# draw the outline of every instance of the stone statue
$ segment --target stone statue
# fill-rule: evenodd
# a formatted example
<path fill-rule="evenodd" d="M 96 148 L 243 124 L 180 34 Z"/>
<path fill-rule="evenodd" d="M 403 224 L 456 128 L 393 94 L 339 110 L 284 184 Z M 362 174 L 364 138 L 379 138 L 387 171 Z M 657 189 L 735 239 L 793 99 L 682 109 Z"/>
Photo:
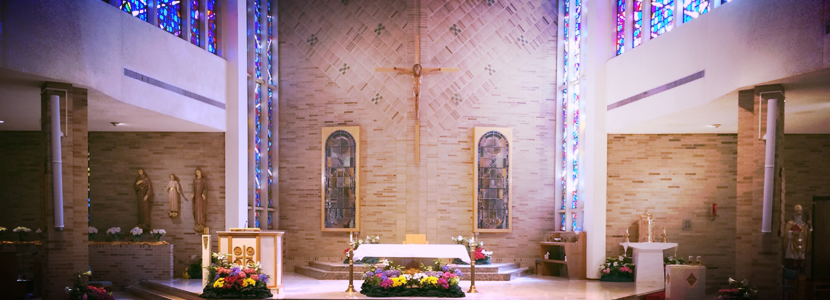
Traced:
<path fill-rule="evenodd" d="M 195 224 L 194 229 L 197 233 L 201 233 L 206 226 L 207 208 L 207 181 L 203 176 L 200 168 L 198 168 L 194 171 L 196 176 L 193 181 L 193 192 L 192 196 L 193 213 Z"/>
<path fill-rule="evenodd" d="M 176 218 L 179 216 L 180 208 L 180 202 L 182 198 L 186 199 L 188 198 L 184 196 L 181 185 L 178 179 L 175 174 L 170 174 L 169 177 L 170 179 L 167 186 L 168 198 L 169 199 L 170 211 L 168 215 L 172 218 Z"/>
<path fill-rule="evenodd" d="M 145 229 L 149 229 L 151 226 L 151 212 L 153 197 L 153 188 L 150 180 L 143 169 L 138 169 L 134 187 L 137 193 L 138 207 L 138 226 Z"/>
<path fill-rule="evenodd" d="M 803 209 L 800 204 L 794 206 L 793 220 L 788 221 L 786 225 L 784 234 L 785 246 L 785 260 L 787 268 L 799 270 L 803 270 L 805 263 L 805 258 L 810 246 L 808 241 L 809 233 L 812 229 L 810 225 L 803 221 Z"/>

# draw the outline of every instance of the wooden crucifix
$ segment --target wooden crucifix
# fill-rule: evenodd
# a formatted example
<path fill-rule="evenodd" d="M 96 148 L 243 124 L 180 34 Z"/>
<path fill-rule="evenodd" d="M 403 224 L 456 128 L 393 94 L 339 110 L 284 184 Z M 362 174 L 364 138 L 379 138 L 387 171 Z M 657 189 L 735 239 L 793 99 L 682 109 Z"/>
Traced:
<path fill-rule="evenodd" d="M 415 99 L 416 120 L 415 129 L 415 161 L 419 162 L 420 157 L 419 153 L 420 143 L 420 98 L 422 78 L 426 75 L 431 73 L 448 72 L 459 72 L 459 68 L 447 68 L 443 67 L 433 68 L 422 67 L 420 64 L 420 35 L 415 35 L 415 63 L 411 69 L 402 67 L 392 67 L 390 68 L 376 67 L 374 71 L 385 72 L 396 72 L 399 74 L 412 75 L 414 80 L 413 92 Z"/>

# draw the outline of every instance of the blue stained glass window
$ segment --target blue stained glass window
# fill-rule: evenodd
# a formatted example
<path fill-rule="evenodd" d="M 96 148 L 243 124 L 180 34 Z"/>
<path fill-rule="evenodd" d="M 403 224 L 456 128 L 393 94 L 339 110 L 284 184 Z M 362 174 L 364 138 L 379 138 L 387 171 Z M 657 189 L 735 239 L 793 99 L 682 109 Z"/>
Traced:
<path fill-rule="evenodd" d="M 569 1 L 564 1 L 564 13 L 563 17 L 564 21 L 563 32 L 563 80 L 562 84 L 567 86 L 568 82 L 568 78 L 569 70 L 568 71 L 569 63 L 569 48 L 570 43 L 569 36 L 569 29 L 570 23 L 569 16 L 570 6 Z"/>
<path fill-rule="evenodd" d="M 207 33 L 207 48 L 210 53 L 218 54 L 218 50 L 217 50 L 219 42 L 217 36 L 218 32 L 217 25 L 217 16 L 218 2 L 215 0 L 206 0 L 207 10 L 207 20 L 208 24 Z"/>
<path fill-rule="evenodd" d="M 578 208 L 578 182 L 579 152 L 579 106 L 580 97 L 579 84 L 575 84 L 573 92 L 573 130 L 573 152 L 572 157 L 573 167 L 573 171 L 572 175 L 573 179 L 572 186 L 573 184 L 573 198 L 571 208 Z"/>
<path fill-rule="evenodd" d="M 268 88 L 267 109 L 267 117 L 269 125 L 267 129 L 267 139 L 268 167 L 268 207 L 273 207 L 272 199 L 273 193 L 272 194 L 273 180 L 273 166 L 272 162 L 276 159 L 273 155 L 272 148 L 272 132 L 271 127 L 273 126 L 272 109 L 273 91 L 271 87 Z"/>
<path fill-rule="evenodd" d="M 261 131 L 261 83 L 255 83 L 254 98 L 254 136 L 255 180 L 255 207 L 261 207 L 261 179 L 262 173 L 260 165 L 261 163 L 261 143 L 262 143 L 260 135 Z"/>
<path fill-rule="evenodd" d="M 683 23 L 690 21 L 708 12 L 710 8 L 710 4 L 709 0 L 683 0 Z"/>
<path fill-rule="evenodd" d="M 625 32 L 625 0 L 617 0 L 617 5 L 616 28 L 616 55 L 621 55 L 624 51 L 625 44 L 624 40 Z"/>
<path fill-rule="evenodd" d="M 643 0 L 633 0 L 633 17 L 632 48 L 639 46 L 641 44 L 642 40 L 643 6 Z"/>
<path fill-rule="evenodd" d="M 576 230 L 582 229 L 578 227 L 578 215 L 577 213 L 573 213 L 572 216 L 572 230 L 574 231 L 578 231 Z"/>
<path fill-rule="evenodd" d="M 254 53 L 254 72 L 255 78 L 262 78 L 262 64 L 261 60 L 262 48 L 261 33 L 262 35 L 261 14 L 261 8 L 260 1 L 254 1 L 254 17 L 253 22 L 254 30 L 253 34 L 254 36 Z"/>
<path fill-rule="evenodd" d="M 562 94 L 563 103 L 562 110 L 562 146 L 561 183 L 561 209 L 566 209 L 567 189 L 567 141 L 568 127 L 567 123 L 568 107 L 568 100 L 567 102 L 568 94 L 568 89 L 564 88 Z"/>
<path fill-rule="evenodd" d="M 651 38 L 655 38 L 664 33 L 672 30 L 674 18 L 674 0 L 651 0 L 652 5 L 651 12 Z"/>
<path fill-rule="evenodd" d="M 561 215 L 560 213 L 560 224 L 561 228 L 560 229 L 561 231 L 565 231 L 566 225 L 566 216 L 563 212 Z"/>
<path fill-rule="evenodd" d="M 181 19 L 180 0 L 156 0 L 157 5 L 158 21 L 159 28 L 171 33 L 176 36 L 181 36 Z"/>
<path fill-rule="evenodd" d="M 121 0 L 121 3 L 119 7 L 122 11 L 126 12 L 144 21 L 148 21 L 147 10 L 147 0 Z"/>
<path fill-rule="evenodd" d="M 191 43 L 198 46 L 202 46 L 200 37 L 201 31 L 201 26 L 202 22 L 199 8 L 200 6 L 201 0 L 187 0 L 191 2 L 190 13 L 190 21 Z"/>
<path fill-rule="evenodd" d="M 266 6 L 267 12 L 266 16 L 267 20 L 266 27 L 267 25 L 267 41 L 266 45 L 267 61 L 267 70 L 269 83 L 273 85 L 274 84 L 273 71 L 272 47 L 273 35 L 273 26 L 272 5 L 272 0 L 266 0 Z"/>
<path fill-rule="evenodd" d="M 273 224 L 273 212 L 269 212 L 271 211 L 267 212 L 267 229 L 272 230 L 274 229 Z"/>
<path fill-rule="evenodd" d="M 723 4 L 733 1 L 731 0 L 721 0 L 721 4 Z"/>
<path fill-rule="evenodd" d="M 575 79 L 578 79 L 580 76 L 580 66 L 581 46 L 580 42 L 581 36 L 581 27 L 582 23 L 581 16 L 581 8 L 582 10 L 581 0 L 575 0 L 574 17 L 575 23 L 574 30 L 573 43 L 574 43 L 572 51 L 573 51 L 574 73 Z"/>
<path fill-rule="evenodd" d="M 259 228 L 260 226 L 260 213 L 259 211 L 255 211 L 255 228 Z"/>

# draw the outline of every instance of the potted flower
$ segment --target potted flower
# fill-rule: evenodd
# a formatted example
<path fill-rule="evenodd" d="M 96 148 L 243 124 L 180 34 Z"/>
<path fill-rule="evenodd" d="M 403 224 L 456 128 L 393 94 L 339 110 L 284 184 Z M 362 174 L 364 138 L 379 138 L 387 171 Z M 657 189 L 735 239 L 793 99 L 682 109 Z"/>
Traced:
<path fill-rule="evenodd" d="M 23 226 L 19 226 L 14 229 L 13 228 L 13 232 L 17 233 L 19 240 L 20 241 L 24 241 L 26 238 L 29 232 L 31 232 L 31 229 Z"/>
<path fill-rule="evenodd" d="M 476 264 L 490 264 L 493 252 L 491 251 L 487 251 L 483 246 L 484 242 L 480 240 L 476 241 L 473 238 L 472 240 L 465 237 L 458 235 L 460 236 L 454 237 L 453 235 L 452 240 L 458 244 L 464 245 L 467 249 L 468 254 L 472 246 L 474 248 L 473 258 L 475 259 Z M 456 258 L 453 262 L 455 264 L 467 264 L 461 260 Z"/>
<path fill-rule="evenodd" d="M 156 241 L 161 241 L 162 237 L 166 234 L 166 231 L 163 229 L 154 229 L 149 233 L 155 237 Z"/>
<path fill-rule="evenodd" d="M 606 258 L 605 262 L 599 268 L 601 275 L 600 281 L 629 282 L 634 281 L 634 265 L 631 258 L 623 256 Z"/>
<path fill-rule="evenodd" d="M 739 282 L 729 277 L 729 289 L 723 289 L 719 290 L 718 295 L 715 299 L 718 300 L 752 300 L 757 299 L 757 289 L 749 286 L 749 283 L 747 279 L 742 280 L 744 281 Z"/>
<path fill-rule="evenodd" d="M 88 236 L 90 241 L 94 241 L 95 237 L 95 236 L 98 232 L 98 229 L 94 227 L 90 226 L 89 228 L 88 226 Z"/>
<path fill-rule="evenodd" d="M 349 243 L 350 247 L 345 249 L 344 248 L 344 253 L 345 257 L 344 264 L 348 264 L 349 256 L 349 251 L 351 247 L 356 250 L 360 245 L 365 243 L 370 244 L 379 244 L 380 235 L 372 236 L 368 234 L 365 240 L 361 239 L 355 240 Z M 354 261 L 354 263 L 359 264 L 375 264 L 380 260 L 375 257 L 365 257 L 360 260 Z"/>
<path fill-rule="evenodd" d="M 108 237 L 109 236 L 112 241 L 119 241 L 121 237 L 121 228 L 119 227 L 112 227 L 107 230 Z"/>
<path fill-rule="evenodd" d="M 87 284 L 83 277 L 86 276 L 91 276 L 91 272 L 87 271 L 88 272 L 78 272 L 74 274 L 73 285 L 66 288 L 66 292 L 67 292 L 70 300 L 113 300 L 115 299 L 112 294 L 101 287 L 95 287 Z"/>
<path fill-rule="evenodd" d="M 448 265 L 437 265 L 433 272 L 433 266 L 422 266 L 418 269 L 405 269 L 401 266 L 396 266 L 390 263 L 386 267 L 370 270 L 363 274 L 364 283 L 361 287 L 360 293 L 370 297 L 416 297 L 420 296 L 429 297 L 465 297 L 465 294 L 458 284 L 463 274 L 460 269 L 454 268 Z"/>
<path fill-rule="evenodd" d="M 133 241 L 135 242 L 139 242 L 143 233 L 143 229 L 141 229 L 141 228 L 137 226 L 130 230 L 130 233 L 133 237 Z"/>
<path fill-rule="evenodd" d="M 274 297 L 267 287 L 268 276 L 264 274 L 258 261 L 254 266 L 250 264 L 245 266 L 230 263 L 223 255 L 214 253 L 212 263 L 208 268 L 208 283 L 203 289 L 202 298 L 215 299 L 261 299 Z"/>

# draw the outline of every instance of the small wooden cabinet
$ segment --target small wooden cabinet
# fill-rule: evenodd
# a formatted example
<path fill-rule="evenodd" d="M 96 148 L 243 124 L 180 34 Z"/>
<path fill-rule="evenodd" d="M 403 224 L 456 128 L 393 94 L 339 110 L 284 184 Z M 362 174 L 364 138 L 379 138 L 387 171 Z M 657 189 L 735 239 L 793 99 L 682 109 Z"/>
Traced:
<path fill-rule="evenodd" d="M 540 244 L 541 255 L 542 259 L 539 272 L 539 275 L 548 276 L 558 276 L 565 275 L 570 279 L 586 279 L 586 232 L 572 232 L 554 231 L 547 233 L 545 239 Z M 547 253 L 550 253 L 547 259 L 544 258 Z M 560 271 L 565 268 L 565 272 Z"/>

